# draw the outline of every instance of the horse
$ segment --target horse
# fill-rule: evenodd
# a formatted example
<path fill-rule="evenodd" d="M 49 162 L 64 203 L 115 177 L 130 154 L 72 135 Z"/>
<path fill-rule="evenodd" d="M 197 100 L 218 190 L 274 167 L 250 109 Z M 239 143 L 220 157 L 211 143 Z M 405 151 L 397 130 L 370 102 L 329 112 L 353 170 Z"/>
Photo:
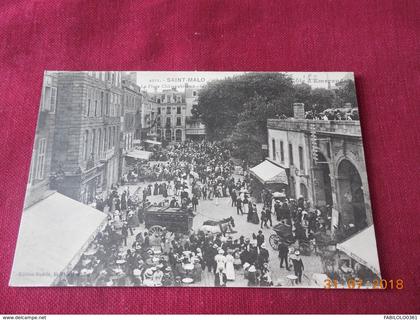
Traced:
<path fill-rule="evenodd" d="M 235 223 L 233 218 L 231 215 L 231 217 L 223 219 L 218 221 L 210 220 L 205 221 L 200 229 L 200 230 L 205 232 L 214 234 L 221 233 L 225 236 L 226 232 L 232 233 L 236 232 L 232 229 L 235 227 Z"/>

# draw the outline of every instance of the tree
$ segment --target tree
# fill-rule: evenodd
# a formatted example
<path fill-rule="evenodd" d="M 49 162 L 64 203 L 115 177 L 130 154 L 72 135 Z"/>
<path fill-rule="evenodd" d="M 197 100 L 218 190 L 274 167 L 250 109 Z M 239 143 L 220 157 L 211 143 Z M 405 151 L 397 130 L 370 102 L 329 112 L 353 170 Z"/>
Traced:
<path fill-rule="evenodd" d="M 281 114 L 288 116 L 292 115 L 291 105 L 293 100 L 293 96 L 285 96 L 272 101 L 267 100 L 266 98 L 258 95 L 252 98 L 251 100 L 244 104 L 244 110 L 238 117 L 238 121 L 229 139 L 232 143 L 233 155 L 250 163 L 256 163 L 263 159 L 262 145 L 267 143 L 267 119 L 274 118 Z"/>
<path fill-rule="evenodd" d="M 314 107 L 317 112 L 321 112 L 326 109 L 332 108 L 335 100 L 335 92 L 332 90 L 330 90 L 322 88 L 316 88 L 311 91 L 310 99 L 309 100 L 310 106 L 308 106 L 308 109 L 312 108 L 313 105 Z"/>
<path fill-rule="evenodd" d="M 305 107 L 308 111 L 311 107 L 311 94 L 312 90 L 311 86 L 305 83 L 299 83 L 294 86 L 295 89 L 294 102 L 300 103 L 304 103 Z"/>
<path fill-rule="evenodd" d="M 355 84 L 353 80 L 349 79 L 350 80 L 344 80 L 337 83 L 336 84 L 337 89 L 335 90 L 336 96 L 336 101 L 337 107 L 341 107 L 345 105 L 346 103 L 350 103 L 351 104 L 353 108 L 358 108 Z"/>
<path fill-rule="evenodd" d="M 281 73 L 246 73 L 246 74 L 215 81 L 209 82 L 200 92 L 198 104 L 193 110 L 193 115 L 200 118 L 206 126 L 208 140 L 221 140 L 230 136 L 239 120 L 239 116 L 246 108 L 245 104 L 257 96 L 264 97 L 265 101 L 272 101 L 289 97 L 293 97 L 294 89 L 292 79 L 286 75 Z"/>

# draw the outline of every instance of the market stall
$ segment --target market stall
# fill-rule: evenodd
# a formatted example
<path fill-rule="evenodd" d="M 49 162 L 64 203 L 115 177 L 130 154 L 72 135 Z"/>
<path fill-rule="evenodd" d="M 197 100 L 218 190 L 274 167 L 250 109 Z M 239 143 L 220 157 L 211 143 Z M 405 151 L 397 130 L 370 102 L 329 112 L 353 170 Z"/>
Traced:
<path fill-rule="evenodd" d="M 368 268 L 374 273 L 380 277 L 380 270 L 378 257 L 376 248 L 376 241 L 375 237 L 374 228 L 372 224 L 371 226 L 359 232 L 343 242 L 337 244 L 337 249 L 341 251 L 355 261 Z"/>
<path fill-rule="evenodd" d="M 272 192 L 276 192 L 287 193 L 289 189 L 288 184 L 289 186 L 287 169 L 280 166 L 268 160 L 264 160 L 264 161 L 256 166 L 249 169 L 252 179 L 253 177 L 251 187 L 253 191 L 254 196 L 260 201 L 260 195 L 263 189 L 266 189 Z"/>
<path fill-rule="evenodd" d="M 67 274 L 79 260 L 83 253 L 107 221 L 107 217 L 104 213 L 65 196 L 57 192 L 52 192 L 50 195 L 24 211 L 21 226 L 10 283 L 11 286 L 48 286 L 55 285 L 61 276 Z"/>

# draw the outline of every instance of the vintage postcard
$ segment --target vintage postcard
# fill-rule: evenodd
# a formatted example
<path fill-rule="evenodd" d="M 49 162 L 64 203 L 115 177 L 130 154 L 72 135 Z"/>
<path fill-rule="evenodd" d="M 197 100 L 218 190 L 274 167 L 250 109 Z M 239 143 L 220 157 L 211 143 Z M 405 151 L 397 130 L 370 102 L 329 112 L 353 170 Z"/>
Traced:
<path fill-rule="evenodd" d="M 148 286 L 339 288 L 376 288 L 380 274 L 353 72 L 347 72 L 90 72 L 46 71 L 40 96 L 39 112 L 25 202 L 10 281 L 10 286 Z"/>

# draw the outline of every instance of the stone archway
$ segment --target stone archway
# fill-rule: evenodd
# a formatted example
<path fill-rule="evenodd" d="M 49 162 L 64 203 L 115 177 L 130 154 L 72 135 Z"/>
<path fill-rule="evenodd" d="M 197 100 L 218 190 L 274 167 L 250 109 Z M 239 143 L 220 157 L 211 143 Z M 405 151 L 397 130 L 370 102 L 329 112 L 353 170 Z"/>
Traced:
<path fill-rule="evenodd" d="M 318 161 L 314 165 L 313 169 L 314 179 L 314 183 L 315 205 L 318 206 L 323 207 L 328 205 L 332 207 L 333 203 L 332 189 L 330 172 L 330 168 L 328 163 L 324 155 L 320 152 L 318 152 Z"/>
<path fill-rule="evenodd" d="M 337 174 L 340 210 L 340 222 L 344 225 L 353 224 L 357 230 L 361 230 L 367 226 L 367 219 L 365 202 L 361 177 L 356 167 L 348 159 L 344 159 L 338 164 Z"/>

